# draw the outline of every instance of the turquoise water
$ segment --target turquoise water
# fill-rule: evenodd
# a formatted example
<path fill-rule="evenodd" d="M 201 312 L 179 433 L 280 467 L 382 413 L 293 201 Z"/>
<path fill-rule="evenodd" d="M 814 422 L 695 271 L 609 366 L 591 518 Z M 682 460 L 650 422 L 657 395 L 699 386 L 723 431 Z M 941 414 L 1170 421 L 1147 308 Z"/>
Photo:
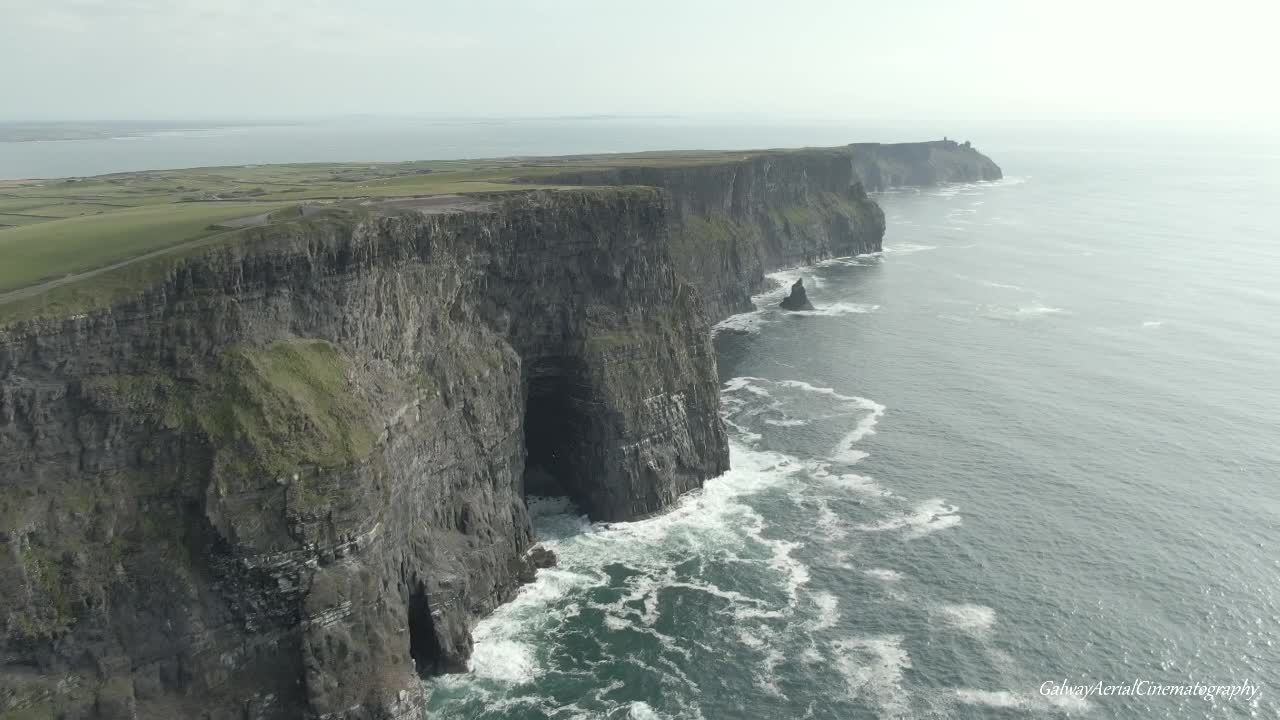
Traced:
<path fill-rule="evenodd" d="M 1280 243 L 1280 224 L 1265 202 L 1280 189 L 1280 157 L 1186 151 L 1099 151 L 1028 147 L 992 150 L 1009 177 L 1004 182 L 889 193 L 880 197 L 889 221 L 884 253 L 778 274 L 783 282 L 802 274 L 818 312 L 786 315 L 771 309 L 779 294 L 756 299 L 764 309 L 726 321 L 717 337 L 734 469 L 660 518 L 605 527 L 589 525 L 557 500 L 535 505 L 538 530 L 562 561 L 476 629 L 474 674 L 432 681 L 432 718 L 1276 718 L 1280 685 L 1280 445 Z M 1044 696 L 1043 683 L 1151 683 L 1260 684 L 1254 698 Z"/>

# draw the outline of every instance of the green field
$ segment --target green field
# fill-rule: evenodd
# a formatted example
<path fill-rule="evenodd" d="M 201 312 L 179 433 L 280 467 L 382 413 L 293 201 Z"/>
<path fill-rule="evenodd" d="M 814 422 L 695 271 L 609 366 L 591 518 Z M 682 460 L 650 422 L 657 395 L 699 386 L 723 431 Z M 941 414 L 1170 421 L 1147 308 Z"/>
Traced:
<path fill-rule="evenodd" d="M 26 225 L 0 231 L 0 292 L 17 289 L 38 282 L 98 268 L 118 261 L 225 231 L 216 223 L 268 211 L 283 204 L 230 202 L 140 206 L 100 215 L 88 215 Z"/>
<path fill-rule="evenodd" d="M 154 171 L 54 180 L 0 181 L 0 322 L 97 305 L 103 300 L 119 298 L 120 288 L 131 286 L 145 267 L 121 269 L 125 265 L 155 266 L 155 257 L 241 235 L 233 230 L 246 225 L 296 221 L 298 213 L 277 211 L 317 202 L 343 207 L 365 199 L 511 191 L 556 186 L 538 180 L 563 172 L 641 166 L 668 167 L 716 163 L 739 159 L 750 153 L 692 152 L 484 160 L 243 166 Z M 90 283 L 101 287 L 68 287 Z"/>

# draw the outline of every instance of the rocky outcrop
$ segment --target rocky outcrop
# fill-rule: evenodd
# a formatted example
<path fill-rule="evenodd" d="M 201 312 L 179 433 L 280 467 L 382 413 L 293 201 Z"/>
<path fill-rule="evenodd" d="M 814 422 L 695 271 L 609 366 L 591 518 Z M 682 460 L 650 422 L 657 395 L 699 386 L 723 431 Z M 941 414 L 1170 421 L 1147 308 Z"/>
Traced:
<path fill-rule="evenodd" d="M 884 216 L 865 192 L 858 152 L 842 149 L 753 155 L 740 161 L 623 169 L 576 179 L 584 184 L 628 187 L 520 192 L 476 198 L 456 207 L 373 206 L 368 212 L 336 211 L 240 233 L 242 238 L 176 262 L 128 302 L 74 317 L 18 323 L 0 331 L 0 718 L 417 719 L 423 711 L 417 675 L 464 670 L 470 651 L 471 620 L 492 610 L 553 557 L 535 551 L 524 496 L 531 492 L 568 495 L 595 518 L 620 521 L 658 512 L 729 465 L 709 323 L 746 306 L 772 268 L 879 249 Z"/>
<path fill-rule="evenodd" d="M 895 187 L 932 185 L 940 183 L 994 181 L 1003 178 L 1001 169 L 989 158 L 976 150 L 969 142 L 959 143 L 949 140 L 927 142 L 892 144 L 865 143 L 848 146 L 854 173 L 869 191 L 880 191 Z"/>
<path fill-rule="evenodd" d="M 781 301 L 780 306 L 783 310 L 794 311 L 807 311 L 815 309 L 811 302 L 807 299 L 807 293 L 803 284 L 803 279 L 799 277 L 792 286 L 788 296 Z"/>

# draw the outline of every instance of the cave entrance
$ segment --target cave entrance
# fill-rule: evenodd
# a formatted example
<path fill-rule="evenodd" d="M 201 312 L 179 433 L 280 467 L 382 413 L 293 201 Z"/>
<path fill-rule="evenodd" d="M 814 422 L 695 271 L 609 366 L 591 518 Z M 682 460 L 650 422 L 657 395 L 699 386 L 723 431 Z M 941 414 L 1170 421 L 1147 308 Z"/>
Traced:
<path fill-rule="evenodd" d="M 588 509 L 585 482 L 590 466 L 590 451 L 591 421 L 583 409 L 591 406 L 581 397 L 584 391 L 582 384 L 576 381 L 577 375 L 569 361 L 560 359 L 553 362 L 545 362 L 536 367 L 528 381 L 524 422 L 526 457 L 524 476 L 524 496 L 567 497 L 584 510 Z"/>
<path fill-rule="evenodd" d="M 439 673 L 441 669 L 441 648 L 432 616 L 424 583 L 420 580 L 411 588 L 408 603 L 408 625 L 410 645 L 410 654 L 415 664 L 415 668 L 419 675 L 425 678 Z"/>

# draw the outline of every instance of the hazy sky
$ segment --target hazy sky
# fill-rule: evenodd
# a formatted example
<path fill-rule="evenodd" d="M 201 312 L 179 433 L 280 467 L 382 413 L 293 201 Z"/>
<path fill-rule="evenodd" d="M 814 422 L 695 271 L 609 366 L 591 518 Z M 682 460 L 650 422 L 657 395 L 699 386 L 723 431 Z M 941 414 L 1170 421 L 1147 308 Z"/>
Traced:
<path fill-rule="evenodd" d="M 1270 2 L 1159 0 L 828 1 L 808 0 L 456 0 L 0 0 L 0 118 L 12 120 L 77 119 L 204 119 L 374 113 L 514 114 L 777 112 L 836 117 L 892 118 L 929 114 L 958 119 L 980 117 L 1120 116 L 1142 119 L 1280 125 L 1280 94 L 1276 91 L 1280 54 L 1274 35 L 1280 15 Z"/>

